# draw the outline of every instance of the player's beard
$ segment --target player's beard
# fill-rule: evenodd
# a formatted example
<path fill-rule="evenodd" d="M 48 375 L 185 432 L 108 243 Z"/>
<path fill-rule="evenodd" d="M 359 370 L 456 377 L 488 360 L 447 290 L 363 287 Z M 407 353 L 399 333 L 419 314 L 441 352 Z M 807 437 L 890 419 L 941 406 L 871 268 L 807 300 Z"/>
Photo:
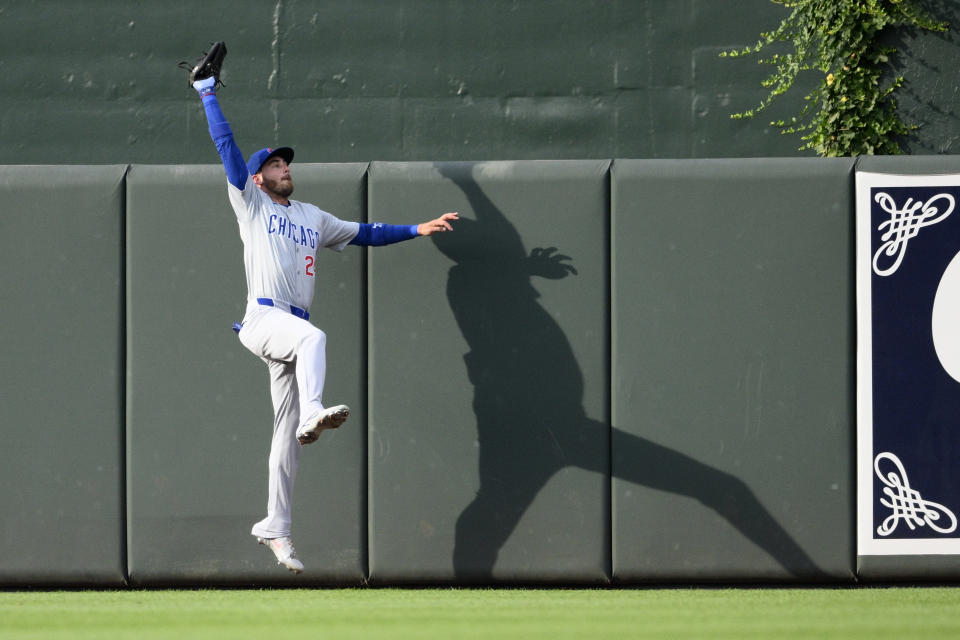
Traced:
<path fill-rule="evenodd" d="M 263 183 L 264 190 L 284 198 L 288 198 L 294 191 L 294 186 L 291 178 L 289 176 L 284 179 L 275 180 L 264 178 Z"/>

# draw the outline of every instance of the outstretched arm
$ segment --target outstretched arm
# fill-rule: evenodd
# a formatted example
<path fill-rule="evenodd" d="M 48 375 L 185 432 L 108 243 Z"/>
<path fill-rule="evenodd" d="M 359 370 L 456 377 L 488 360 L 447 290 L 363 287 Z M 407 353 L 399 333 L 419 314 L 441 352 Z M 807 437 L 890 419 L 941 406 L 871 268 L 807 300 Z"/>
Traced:
<path fill-rule="evenodd" d="M 460 219 L 457 212 L 445 214 L 437 219 L 417 225 L 391 225 L 380 223 L 361 223 L 359 231 L 349 244 L 364 246 L 381 246 L 411 239 L 418 236 L 428 236 L 434 233 L 453 230 L 450 222 Z"/>
<path fill-rule="evenodd" d="M 249 175 L 242 153 L 235 143 L 230 125 L 223 114 L 218 102 L 215 90 L 215 77 L 210 77 L 205 79 L 194 81 L 193 86 L 197 91 L 202 101 L 207 119 L 210 135 L 215 143 L 218 152 L 221 157 L 229 183 L 242 191 Z"/>

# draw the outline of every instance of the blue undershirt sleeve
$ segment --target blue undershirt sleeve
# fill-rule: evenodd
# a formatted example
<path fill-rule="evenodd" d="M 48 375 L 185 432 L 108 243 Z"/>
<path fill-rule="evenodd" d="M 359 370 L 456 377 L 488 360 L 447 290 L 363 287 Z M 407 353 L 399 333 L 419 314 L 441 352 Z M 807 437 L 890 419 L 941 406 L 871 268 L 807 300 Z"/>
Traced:
<path fill-rule="evenodd" d="M 218 152 L 221 157 L 229 183 L 241 190 L 246 184 L 249 173 L 242 153 L 235 143 L 229 122 L 225 119 L 214 92 L 209 92 L 202 96 L 202 101 L 207 119 L 210 136 L 215 143 Z"/>
<path fill-rule="evenodd" d="M 360 223 L 358 233 L 348 244 L 363 246 L 381 246 L 411 239 L 418 236 L 417 225 L 392 225 L 381 223 Z"/>

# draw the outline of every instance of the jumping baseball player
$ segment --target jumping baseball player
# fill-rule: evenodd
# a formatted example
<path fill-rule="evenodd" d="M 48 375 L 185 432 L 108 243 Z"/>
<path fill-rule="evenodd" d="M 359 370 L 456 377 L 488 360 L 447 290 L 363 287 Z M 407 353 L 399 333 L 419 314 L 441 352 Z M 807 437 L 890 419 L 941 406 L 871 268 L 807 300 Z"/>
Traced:
<path fill-rule="evenodd" d="M 183 62 L 190 71 L 190 83 L 202 99 L 210 133 L 225 167 L 229 200 L 234 210 L 243 244 L 248 297 L 244 321 L 235 326 L 242 344 L 267 364 L 270 374 L 275 423 L 270 453 L 267 516 L 252 527 L 252 535 L 273 551 L 279 564 L 298 574 L 304 569 L 290 540 L 292 495 L 301 446 L 316 441 L 324 429 L 337 429 L 350 415 L 347 405 L 323 406 L 322 397 L 325 375 L 325 334 L 308 321 L 318 266 L 316 260 L 319 248 L 342 251 L 346 245 L 378 246 L 452 230 L 451 222 L 459 218 L 455 212 L 418 225 L 402 226 L 343 221 L 313 205 L 289 199 L 294 189 L 289 166 L 295 154 L 291 147 L 266 148 L 256 151 L 245 161 L 234 140 L 232 131 L 222 112 L 216 94 L 222 62 L 227 52 L 224 42 L 217 42 L 193 67 Z"/>

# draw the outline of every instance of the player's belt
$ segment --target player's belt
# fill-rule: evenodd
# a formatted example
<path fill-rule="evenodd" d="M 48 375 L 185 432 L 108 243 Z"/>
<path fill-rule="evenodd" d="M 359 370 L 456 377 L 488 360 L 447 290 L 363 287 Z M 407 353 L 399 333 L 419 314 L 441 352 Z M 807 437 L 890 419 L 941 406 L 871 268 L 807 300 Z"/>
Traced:
<path fill-rule="evenodd" d="M 284 303 L 268 298 L 257 298 L 258 305 L 269 306 L 289 311 L 293 315 L 308 321 L 310 313 L 306 310 L 296 306 Z"/>

